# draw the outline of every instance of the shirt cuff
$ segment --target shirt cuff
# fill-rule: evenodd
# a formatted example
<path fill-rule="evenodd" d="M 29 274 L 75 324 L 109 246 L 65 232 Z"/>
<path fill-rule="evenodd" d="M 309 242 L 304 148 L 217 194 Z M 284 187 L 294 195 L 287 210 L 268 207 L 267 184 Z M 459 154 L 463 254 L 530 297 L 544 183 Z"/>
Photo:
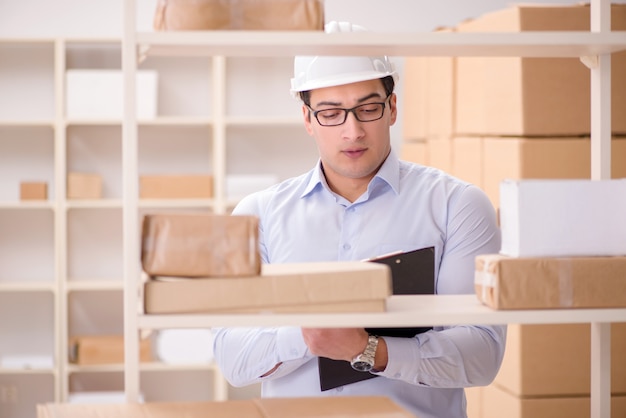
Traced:
<path fill-rule="evenodd" d="M 388 361 L 385 370 L 374 374 L 394 379 L 402 380 L 416 371 L 419 367 L 421 360 L 418 343 L 415 338 L 382 337 L 386 342 L 388 354 Z"/>
<path fill-rule="evenodd" d="M 305 342 L 304 341 L 300 327 L 282 327 L 278 329 L 277 336 L 277 348 L 279 359 L 279 361 L 283 362 L 305 358 L 307 356 L 312 357 Z"/>

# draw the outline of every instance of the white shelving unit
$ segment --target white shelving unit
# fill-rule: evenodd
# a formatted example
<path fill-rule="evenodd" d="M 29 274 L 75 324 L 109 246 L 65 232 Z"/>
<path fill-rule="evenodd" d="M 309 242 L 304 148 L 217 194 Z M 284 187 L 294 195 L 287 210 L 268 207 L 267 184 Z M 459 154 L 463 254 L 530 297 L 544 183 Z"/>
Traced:
<path fill-rule="evenodd" d="M 592 93 L 592 179 L 610 178 L 610 53 L 626 50 L 626 39 L 623 34 L 610 31 L 610 1 L 593 0 L 591 4 L 592 32 L 560 32 L 483 34 L 479 33 L 349 33 L 328 35 L 318 32 L 298 32 L 287 35 L 283 32 L 241 32 L 231 31 L 151 33 L 136 33 L 136 1 L 126 1 L 124 13 L 123 62 L 126 110 L 123 126 L 123 180 L 125 310 L 124 327 L 126 338 L 125 388 L 128 401 L 136 402 L 139 394 L 137 333 L 143 329 L 225 326 L 267 326 L 290 325 L 313 326 L 418 326 L 422 325 L 519 323 L 526 324 L 587 322 L 592 325 L 592 354 L 591 409 L 593 418 L 608 418 L 610 414 L 610 323 L 626 321 L 626 309 L 526 311 L 494 311 L 479 305 L 474 296 L 395 296 L 390 299 L 389 312 L 380 314 L 294 315 L 177 315 L 159 316 L 138 314 L 140 306 L 137 296 L 140 273 L 137 211 L 141 205 L 137 197 L 137 161 L 138 137 L 135 113 L 134 75 L 138 67 L 138 50 L 149 56 L 172 57 L 199 56 L 214 57 L 214 72 L 225 71 L 224 57 L 290 57 L 301 54 L 316 55 L 384 54 L 395 56 L 518 56 L 533 57 L 580 57 L 591 64 Z M 224 130 L 214 129 L 215 170 L 221 171 L 226 143 Z M 217 116 L 213 120 L 214 126 L 223 126 L 227 119 Z M 225 202 L 216 202 L 215 211 L 225 210 Z M 216 92 L 224 86 L 214 85 Z"/>

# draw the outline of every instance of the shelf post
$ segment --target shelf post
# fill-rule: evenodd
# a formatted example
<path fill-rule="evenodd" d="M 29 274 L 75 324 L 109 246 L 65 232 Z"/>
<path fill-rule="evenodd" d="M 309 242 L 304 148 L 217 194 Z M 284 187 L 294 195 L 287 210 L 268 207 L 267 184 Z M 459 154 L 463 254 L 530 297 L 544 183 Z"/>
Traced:
<path fill-rule="evenodd" d="M 603 54 L 598 56 L 597 65 L 591 67 L 590 74 L 591 80 L 591 179 L 596 180 L 611 179 L 611 54 Z M 590 384 L 591 412 L 591 418 L 610 418 L 611 414 L 611 327 L 610 323 L 591 323 L 591 380 Z M 611 0 L 592 0 L 590 6 L 590 27 L 592 32 L 611 32 Z"/>
<path fill-rule="evenodd" d="M 139 402 L 139 388 L 140 384 L 139 359 L 138 323 L 137 319 L 138 307 L 139 266 L 138 177 L 137 159 L 138 155 L 138 137 L 136 113 L 136 85 L 137 57 L 136 32 L 136 1 L 128 0 L 124 2 L 123 19 L 122 63 L 124 90 L 124 113 L 122 127 L 123 212 L 123 245 L 124 289 L 124 344 L 125 360 L 124 385 L 127 402 Z"/>

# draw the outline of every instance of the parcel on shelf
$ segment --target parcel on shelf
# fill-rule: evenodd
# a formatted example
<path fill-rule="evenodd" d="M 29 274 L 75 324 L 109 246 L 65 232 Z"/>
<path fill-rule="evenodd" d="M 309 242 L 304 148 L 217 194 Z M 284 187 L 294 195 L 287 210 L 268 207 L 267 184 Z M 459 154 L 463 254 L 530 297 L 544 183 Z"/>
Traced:
<path fill-rule="evenodd" d="M 206 214 L 151 214 L 144 217 L 143 222 L 141 258 L 143 270 L 150 276 L 209 277 L 254 276 L 260 273 L 261 264 L 258 240 L 258 218 L 253 216 L 237 216 Z"/>

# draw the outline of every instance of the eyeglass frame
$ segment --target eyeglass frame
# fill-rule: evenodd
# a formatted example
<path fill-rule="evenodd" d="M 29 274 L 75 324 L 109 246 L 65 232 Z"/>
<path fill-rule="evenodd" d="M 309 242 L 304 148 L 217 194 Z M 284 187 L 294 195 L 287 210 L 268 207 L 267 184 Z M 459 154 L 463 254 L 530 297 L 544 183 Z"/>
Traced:
<path fill-rule="evenodd" d="M 386 96 L 383 102 L 376 102 L 364 103 L 348 109 L 344 108 L 331 108 L 316 110 L 312 108 L 308 105 L 306 105 L 312 113 L 319 125 L 325 127 L 334 127 L 343 125 L 347 120 L 349 113 L 352 113 L 355 117 L 356 120 L 362 123 L 373 122 L 382 119 L 384 115 L 384 111 L 386 107 L 386 103 L 389 98 L 392 95 L 390 94 Z M 329 125 L 322 124 L 318 118 L 318 113 L 329 110 L 340 110 L 344 112 L 344 119 L 341 123 L 337 124 Z M 382 110 L 380 116 L 375 119 L 368 120 L 364 121 L 360 119 L 355 110 L 362 106 L 366 106 L 369 105 L 382 105 Z"/>

